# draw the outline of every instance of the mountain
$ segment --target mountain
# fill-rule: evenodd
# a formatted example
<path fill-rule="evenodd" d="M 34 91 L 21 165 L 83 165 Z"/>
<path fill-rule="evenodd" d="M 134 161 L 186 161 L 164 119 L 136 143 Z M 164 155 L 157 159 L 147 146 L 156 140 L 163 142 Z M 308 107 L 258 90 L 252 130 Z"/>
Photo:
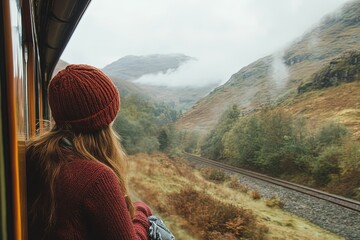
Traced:
<path fill-rule="evenodd" d="M 184 63 L 191 60 L 195 60 L 195 58 L 190 57 L 183 54 L 151 54 L 153 55 L 139 56 L 135 56 L 131 55 L 121 58 L 114 62 L 104 67 L 102 70 L 107 74 L 114 77 L 125 80 L 134 80 L 139 78 L 144 75 L 149 74 L 166 73 L 169 71 L 174 71 L 180 67 Z"/>
<path fill-rule="evenodd" d="M 352 81 L 359 81 L 359 74 L 352 70 L 360 67 L 356 65 L 341 72 L 334 71 L 332 78 L 329 69 L 342 64 L 335 64 L 341 59 L 349 59 L 353 61 L 359 61 L 360 59 L 348 57 L 352 50 L 360 49 L 360 1 L 356 0 L 345 4 L 341 10 L 322 19 L 319 25 L 306 33 L 282 51 L 262 58 L 241 69 L 236 73 L 223 85 L 215 89 L 208 95 L 202 99 L 191 109 L 184 114 L 177 124 L 180 129 L 193 130 L 203 133 L 209 132 L 216 124 L 220 117 L 228 107 L 236 103 L 244 114 L 260 109 L 265 105 L 279 106 L 283 105 L 292 106 L 293 102 L 299 102 L 306 92 L 313 90 L 321 91 L 327 96 L 329 89 L 319 89 L 322 84 L 315 84 L 325 80 L 320 78 L 334 79 L 341 75 L 353 73 Z M 355 85 L 350 96 L 343 96 L 343 104 L 336 103 L 338 112 L 354 109 L 359 109 L 358 105 L 347 105 L 346 101 L 356 103 L 345 98 L 358 98 L 359 92 L 354 91 Z M 311 96 L 315 99 L 318 94 L 308 93 L 307 96 Z M 342 82 L 349 82 L 345 80 L 332 85 L 338 85 Z M 339 101 L 333 96 L 333 102 Z M 355 114 L 360 114 L 360 110 L 356 110 Z M 316 110 L 311 113 L 316 114 Z M 330 119 L 330 115 L 325 115 Z"/>
<path fill-rule="evenodd" d="M 158 102 L 164 102 L 170 104 L 178 110 L 186 110 L 193 106 L 198 100 L 206 95 L 218 85 L 213 83 L 203 86 L 182 86 L 174 87 L 158 85 L 151 85 L 133 81 L 147 74 L 153 74 L 155 79 L 159 73 L 165 74 L 171 72 L 171 74 L 177 74 L 176 70 L 183 64 L 187 62 L 196 60 L 195 58 L 187 56 L 183 54 L 151 54 L 153 55 L 139 56 L 126 56 L 106 66 L 103 70 L 114 82 L 122 92 L 122 94 L 137 94 Z"/>
<path fill-rule="evenodd" d="M 139 86 L 129 81 L 118 78 L 117 77 L 109 76 L 112 81 L 113 81 L 115 85 L 118 89 L 121 95 L 121 96 L 134 95 L 138 95 L 147 98 L 149 98 L 149 95 Z"/>
<path fill-rule="evenodd" d="M 148 85 L 144 85 L 142 84 L 138 86 L 152 99 L 158 102 L 165 102 L 171 104 L 175 109 L 180 110 L 186 110 L 190 108 L 200 99 L 205 96 L 219 84 L 210 84 L 200 87 L 187 86 L 181 87 L 158 86 Z"/>

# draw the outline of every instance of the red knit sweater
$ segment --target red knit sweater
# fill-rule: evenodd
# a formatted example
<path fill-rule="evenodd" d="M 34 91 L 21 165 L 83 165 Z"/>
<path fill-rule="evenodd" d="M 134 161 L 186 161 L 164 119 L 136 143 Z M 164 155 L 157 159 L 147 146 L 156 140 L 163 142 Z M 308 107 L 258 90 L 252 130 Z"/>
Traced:
<path fill-rule="evenodd" d="M 148 240 L 148 230 L 150 225 L 147 217 L 151 215 L 149 207 L 140 202 L 136 202 L 135 206 L 137 210 L 134 219 L 130 217 L 123 194 L 120 189 L 115 173 L 109 168 L 99 163 L 80 159 L 72 159 L 63 167 L 57 181 L 56 197 L 57 203 L 56 211 L 57 217 L 56 224 L 47 239 L 75 240 L 90 239 L 144 240 Z M 29 240 L 40 239 L 44 227 L 29 223 Z M 32 168 L 28 168 L 28 189 L 30 197 L 33 189 L 35 193 L 37 185 L 35 181 L 31 181 L 37 177 L 33 176 Z"/>

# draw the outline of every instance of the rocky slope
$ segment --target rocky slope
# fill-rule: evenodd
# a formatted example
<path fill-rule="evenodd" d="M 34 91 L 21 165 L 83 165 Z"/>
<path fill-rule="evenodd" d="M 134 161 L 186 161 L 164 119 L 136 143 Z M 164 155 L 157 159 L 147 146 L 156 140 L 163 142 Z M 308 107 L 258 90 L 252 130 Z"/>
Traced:
<path fill-rule="evenodd" d="M 338 86 L 342 83 L 347 83 L 356 81 L 359 77 L 360 69 L 360 50 L 351 50 L 330 61 L 328 65 L 324 67 L 318 72 L 314 74 L 312 80 L 300 85 L 297 92 L 302 93 L 311 90 L 321 89 L 334 86 Z"/>

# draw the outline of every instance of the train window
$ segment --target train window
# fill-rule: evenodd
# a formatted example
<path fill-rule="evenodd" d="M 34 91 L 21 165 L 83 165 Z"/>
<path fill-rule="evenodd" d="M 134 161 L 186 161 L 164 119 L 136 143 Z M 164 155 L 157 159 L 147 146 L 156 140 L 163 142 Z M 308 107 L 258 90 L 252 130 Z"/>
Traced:
<path fill-rule="evenodd" d="M 8 236 L 4 239 L 24 239 L 24 234 L 26 231 L 26 221 L 25 162 L 25 142 L 28 138 L 29 133 L 28 126 L 28 98 L 27 67 L 26 63 L 27 55 L 27 51 L 24 51 L 24 41 L 22 18 L 22 5 L 20 0 L 4 1 L 3 10 L 4 16 L 2 24 L 3 30 L 3 56 L 4 62 L 2 62 L 2 83 L 1 87 L 4 94 L 1 96 L 2 106 L 1 110 L 2 114 L 1 131 L 2 137 L 1 142 L 3 154 L 1 158 L 1 162 L 5 167 L 1 176 L 5 186 L 2 193 L 6 199 L 6 210 L 1 212 L 5 215 L 2 221 L 6 226 Z M 6 231 L 2 230 L 2 234 L 6 234 Z"/>
<path fill-rule="evenodd" d="M 11 21 L 11 25 L 13 49 L 13 59 L 14 57 L 13 65 L 13 77 L 15 85 L 16 98 L 17 100 L 16 105 L 17 127 L 18 135 L 19 139 L 24 140 L 27 138 L 28 129 L 28 125 L 27 96 L 27 84 L 26 73 L 24 64 L 27 57 L 27 51 L 24 51 L 22 41 L 23 41 L 22 24 L 21 20 L 20 1 L 10 1 Z"/>

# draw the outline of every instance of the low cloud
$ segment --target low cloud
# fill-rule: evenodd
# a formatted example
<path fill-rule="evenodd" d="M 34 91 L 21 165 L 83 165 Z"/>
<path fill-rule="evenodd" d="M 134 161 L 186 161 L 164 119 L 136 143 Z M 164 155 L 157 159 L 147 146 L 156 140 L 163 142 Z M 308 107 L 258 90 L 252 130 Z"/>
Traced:
<path fill-rule="evenodd" d="M 148 74 L 143 76 L 135 81 L 137 83 L 143 84 L 160 86 L 179 87 L 191 86 L 196 87 L 200 87 L 211 84 L 215 85 L 219 85 L 225 81 L 229 78 L 227 71 L 220 71 L 216 63 L 209 61 L 195 60 L 191 60 L 182 65 L 176 70 L 170 70 L 165 73 L 153 74 Z"/>

